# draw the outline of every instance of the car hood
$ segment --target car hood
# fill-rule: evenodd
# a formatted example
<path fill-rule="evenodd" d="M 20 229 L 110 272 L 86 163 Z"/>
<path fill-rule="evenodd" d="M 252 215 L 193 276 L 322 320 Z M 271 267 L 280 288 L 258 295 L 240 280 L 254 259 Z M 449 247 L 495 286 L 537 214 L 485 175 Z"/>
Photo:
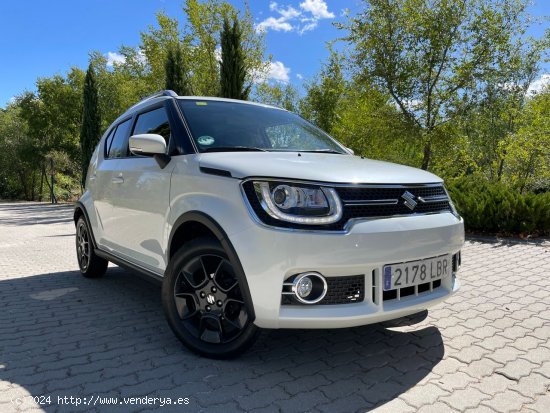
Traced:
<path fill-rule="evenodd" d="M 415 168 L 387 162 L 365 159 L 358 156 L 320 153 L 294 152 L 216 152 L 199 154 L 198 159 L 200 168 L 211 168 L 230 172 L 232 176 L 237 178 L 258 177 L 284 178 L 302 180 L 337 183 L 373 183 L 396 184 L 431 183 L 442 182 L 442 179 L 431 173 Z"/>

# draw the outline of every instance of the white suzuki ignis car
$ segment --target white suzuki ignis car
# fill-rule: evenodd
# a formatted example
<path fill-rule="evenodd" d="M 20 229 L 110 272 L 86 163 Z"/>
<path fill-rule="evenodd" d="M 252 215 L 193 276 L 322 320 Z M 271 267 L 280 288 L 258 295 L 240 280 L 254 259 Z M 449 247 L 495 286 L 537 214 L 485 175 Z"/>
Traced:
<path fill-rule="evenodd" d="M 375 323 L 416 313 L 440 302 L 459 289 L 457 277 L 464 237 L 463 221 L 457 213 L 441 179 L 431 173 L 405 166 L 361 158 L 297 114 L 272 106 L 220 98 L 180 97 L 170 90 L 150 96 L 129 109 L 108 128 L 92 156 L 87 174 L 86 190 L 75 207 L 76 247 L 80 270 L 85 277 L 103 276 L 109 261 L 162 281 L 162 302 L 169 325 L 186 347 L 204 356 L 220 358 L 238 355 L 252 344 L 261 328 L 341 328 Z"/>

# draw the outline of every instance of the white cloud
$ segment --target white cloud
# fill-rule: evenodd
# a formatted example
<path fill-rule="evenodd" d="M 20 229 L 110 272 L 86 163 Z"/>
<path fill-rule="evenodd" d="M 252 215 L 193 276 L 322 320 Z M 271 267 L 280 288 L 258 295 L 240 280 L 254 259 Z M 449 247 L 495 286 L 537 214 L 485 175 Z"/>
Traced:
<path fill-rule="evenodd" d="M 303 34 L 304 32 L 312 30 L 316 28 L 318 24 L 318 23 L 316 20 L 306 24 L 299 29 L 299 34 Z"/>
<path fill-rule="evenodd" d="M 550 86 L 550 73 L 544 73 L 538 78 L 534 81 L 531 84 L 528 89 L 527 94 L 530 96 L 534 95 L 540 92 L 546 87 Z"/>
<path fill-rule="evenodd" d="M 296 76 L 299 80 L 303 80 L 303 75 L 299 73 L 297 73 Z"/>
<path fill-rule="evenodd" d="M 279 7 L 277 3 L 273 2 L 271 2 L 269 7 L 271 11 L 277 12 L 280 16 L 286 20 L 289 20 L 300 16 L 301 12 L 291 6 L 287 6 L 286 8 Z"/>
<path fill-rule="evenodd" d="M 269 80 L 287 83 L 290 79 L 290 75 L 291 69 L 285 66 L 283 62 L 279 61 L 275 61 L 271 62 L 266 62 L 267 66 L 267 71 L 259 71 L 255 72 L 252 76 L 253 82 L 258 83 L 263 83 L 269 81 Z"/>
<path fill-rule="evenodd" d="M 283 17 L 277 18 L 273 17 L 269 17 L 258 24 L 255 28 L 259 31 L 266 31 L 270 29 L 277 31 L 283 31 L 287 32 L 292 30 L 293 28 L 291 24 L 285 21 Z"/>
<path fill-rule="evenodd" d="M 255 26 L 258 31 L 265 31 L 269 30 L 289 32 L 294 31 L 300 34 L 315 29 L 318 25 L 318 21 L 322 19 L 331 19 L 335 17 L 334 13 L 330 12 L 326 3 L 324 0 L 306 0 L 299 4 L 300 10 L 290 6 L 281 6 L 275 2 L 270 2 L 269 6 L 269 10 L 277 14 L 277 16 L 269 16 Z"/>
<path fill-rule="evenodd" d="M 303 10 L 311 13 L 315 19 L 322 19 L 333 18 L 335 17 L 334 13 L 328 11 L 328 6 L 324 0 L 306 0 L 302 3 L 300 3 L 300 6 Z"/>
<path fill-rule="evenodd" d="M 125 57 L 115 52 L 109 52 L 106 54 L 107 60 L 107 66 L 109 67 L 113 67 L 115 63 L 116 64 L 120 64 L 125 62 Z"/>
<path fill-rule="evenodd" d="M 280 61 L 275 61 L 270 63 L 269 71 L 267 77 L 268 79 L 285 82 L 289 82 L 289 74 L 291 69 L 287 67 Z"/>

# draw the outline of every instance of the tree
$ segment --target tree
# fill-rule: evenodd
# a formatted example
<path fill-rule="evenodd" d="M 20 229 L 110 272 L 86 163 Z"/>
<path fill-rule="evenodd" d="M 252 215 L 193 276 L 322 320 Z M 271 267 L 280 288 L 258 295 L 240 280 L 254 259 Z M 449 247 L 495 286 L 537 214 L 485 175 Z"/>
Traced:
<path fill-rule="evenodd" d="M 192 95 L 187 77 L 187 73 L 182 51 L 180 45 L 169 48 L 165 64 L 166 80 L 166 89 L 171 90 L 182 96 Z"/>
<path fill-rule="evenodd" d="M 495 66 L 502 61 L 514 40 L 522 37 L 528 24 L 526 12 L 527 0 L 441 0 L 437 1 L 413 0 L 364 0 L 365 10 L 340 28 L 349 30 L 348 40 L 354 47 L 353 63 L 364 78 L 373 81 L 385 89 L 405 116 L 418 127 L 423 149 L 421 167 L 426 170 L 430 165 L 434 140 L 443 135 L 436 130 L 456 118 L 455 104 L 459 102 L 466 108 L 477 99 L 476 90 L 492 72 Z"/>
<path fill-rule="evenodd" d="M 266 81 L 257 84 L 254 92 L 253 99 L 256 101 L 266 104 L 280 107 L 292 112 L 298 112 L 299 104 L 299 96 L 296 88 L 292 86 L 292 84 L 288 83 L 284 85 L 277 82 L 271 84 Z"/>
<path fill-rule="evenodd" d="M 391 101 L 390 97 L 375 87 L 364 82 L 357 82 L 352 80 L 347 83 L 346 91 L 340 98 L 334 110 L 334 119 L 338 120 L 332 124 L 330 132 L 334 137 L 348 147 L 354 150 L 355 154 L 377 159 L 411 165 L 418 163 L 418 143 L 415 137 L 416 132 L 414 128 Z"/>
<path fill-rule="evenodd" d="M 521 192 L 527 187 L 549 191 L 550 187 L 550 85 L 528 100 L 518 121 L 519 127 L 517 133 L 512 136 L 506 146 L 505 154 L 508 166 L 506 169 L 510 180 Z"/>
<path fill-rule="evenodd" d="M 88 168 L 91 157 L 100 137 L 101 131 L 101 125 L 100 112 L 98 98 L 98 92 L 95 75 L 92 65 L 90 65 L 86 73 L 83 91 L 83 103 L 82 120 L 80 136 L 81 162 L 81 183 L 84 188 Z"/>
<path fill-rule="evenodd" d="M 194 94 L 205 96 L 218 96 L 220 92 L 220 69 L 219 65 L 220 55 L 220 43 L 219 34 L 223 27 L 224 19 L 239 21 L 246 72 L 245 84 L 253 84 L 254 80 L 263 76 L 268 73 L 270 57 L 265 60 L 265 33 L 259 32 L 255 29 L 254 21 L 246 1 L 244 10 L 238 10 L 226 1 L 220 0 L 185 0 L 183 8 L 184 18 L 181 23 L 175 18 L 170 17 L 161 12 L 156 15 L 157 23 L 141 33 L 141 44 L 136 48 L 140 54 L 147 68 L 147 83 L 152 91 L 162 89 L 165 84 L 165 69 L 164 64 L 169 49 L 175 44 L 180 45 L 188 74 L 190 87 Z"/>
<path fill-rule="evenodd" d="M 330 54 L 328 62 L 322 65 L 318 79 L 306 85 L 306 95 L 300 103 L 300 113 L 305 117 L 330 134 L 337 121 L 337 114 L 339 103 L 344 95 L 347 85 L 344 76 L 342 65 L 342 57 L 330 48 Z"/>
<path fill-rule="evenodd" d="M 6 110 L 0 110 L 0 143 L 2 150 L 0 153 L 0 198 L 9 199 L 17 199 L 34 200 L 37 187 L 37 177 L 39 169 L 40 155 L 36 148 L 36 142 L 29 136 L 27 123 L 20 115 L 21 110 L 19 101 L 17 101 L 7 106 Z"/>
<path fill-rule="evenodd" d="M 37 92 L 26 92 L 17 98 L 18 116 L 26 124 L 27 136 L 27 150 L 21 159 L 28 159 L 31 168 L 26 172 L 32 179 L 29 185 L 28 199 L 41 199 L 44 189 L 44 184 L 49 185 L 46 176 L 48 159 L 54 159 L 58 180 L 62 185 L 58 185 L 58 190 L 62 191 L 61 198 L 70 199 L 78 193 L 80 188 L 80 156 L 79 133 L 81 127 L 82 113 L 82 90 L 84 82 L 85 73 L 77 68 L 73 68 L 65 75 L 56 75 L 51 77 L 37 79 Z"/>
<path fill-rule="evenodd" d="M 230 25 L 229 20 L 225 17 L 222 31 L 220 36 L 221 48 L 220 77 L 220 97 L 247 100 L 251 86 L 249 85 L 245 87 L 245 81 L 247 72 L 242 45 L 242 35 L 238 20 L 234 18 L 232 26 Z"/>
<path fill-rule="evenodd" d="M 472 157 L 490 180 L 502 180 L 505 169 L 506 153 L 508 143 L 516 134 L 521 124 L 521 118 L 526 104 L 529 99 L 529 87 L 540 72 L 540 63 L 542 55 L 549 45 L 550 38 L 538 40 L 528 39 L 526 41 L 518 40 L 503 52 L 493 70 L 489 72 L 475 94 L 478 98 L 474 105 L 464 110 L 457 104 L 459 111 L 465 113 L 458 120 L 462 131 L 468 138 L 473 152 Z"/>

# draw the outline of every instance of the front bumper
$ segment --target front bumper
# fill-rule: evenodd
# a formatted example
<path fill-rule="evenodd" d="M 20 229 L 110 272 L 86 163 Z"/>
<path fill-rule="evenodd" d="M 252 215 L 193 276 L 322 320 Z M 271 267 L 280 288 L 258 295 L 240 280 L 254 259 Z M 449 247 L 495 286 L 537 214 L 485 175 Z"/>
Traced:
<path fill-rule="evenodd" d="M 450 213 L 399 217 L 357 222 L 346 234 L 322 232 L 292 231 L 269 228 L 256 224 L 229 237 L 238 255 L 246 275 L 256 315 L 255 324 L 264 328 L 341 328 L 375 323 L 408 315 L 425 309 L 442 301 L 459 289 L 459 283 L 454 274 L 443 279 L 438 289 L 393 300 L 383 300 L 382 267 L 389 263 L 410 261 L 459 252 L 464 242 L 463 221 Z M 362 274 L 365 278 L 365 293 L 363 301 L 349 304 L 320 305 L 281 305 L 281 293 L 284 280 L 293 275 L 307 271 L 316 271 L 327 277 L 338 277 Z"/>

